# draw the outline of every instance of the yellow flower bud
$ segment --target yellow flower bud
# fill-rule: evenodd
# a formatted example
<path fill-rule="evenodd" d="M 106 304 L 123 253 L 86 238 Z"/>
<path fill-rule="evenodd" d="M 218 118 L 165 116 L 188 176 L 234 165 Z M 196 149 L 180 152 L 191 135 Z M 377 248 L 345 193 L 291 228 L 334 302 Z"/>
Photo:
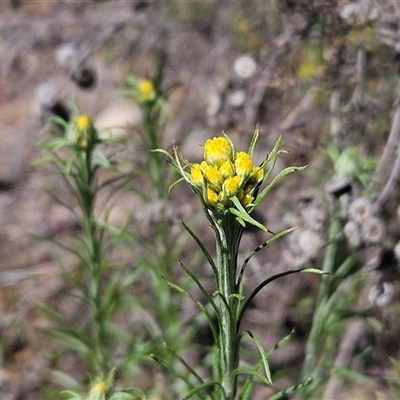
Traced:
<path fill-rule="evenodd" d="M 91 119 L 86 115 L 78 115 L 71 124 L 70 124 L 66 134 L 68 140 L 78 148 L 81 149 L 85 149 L 93 146 L 97 139 L 97 133 L 94 127 Z"/>
<path fill-rule="evenodd" d="M 106 384 L 102 381 L 97 381 L 92 387 L 89 394 L 88 399 L 89 400 L 106 400 L 106 396 L 108 389 Z"/>
<path fill-rule="evenodd" d="M 76 117 L 76 125 L 78 129 L 82 130 L 87 129 L 91 127 L 92 123 L 90 119 L 87 115 L 80 115 Z"/>
<path fill-rule="evenodd" d="M 219 171 L 223 178 L 226 179 L 226 178 L 234 176 L 235 173 L 233 163 L 229 160 L 225 160 L 221 165 L 219 168 Z"/>
<path fill-rule="evenodd" d="M 229 198 L 236 195 L 238 192 L 240 188 L 240 182 L 241 178 L 239 176 L 235 176 L 233 177 L 227 178 L 224 182 L 222 186 L 223 194 Z"/>
<path fill-rule="evenodd" d="M 203 184 L 203 173 L 200 164 L 193 164 L 191 170 L 190 179 L 192 183 L 196 186 L 201 187 Z"/>
<path fill-rule="evenodd" d="M 212 188 L 217 190 L 219 191 L 223 182 L 223 177 L 215 166 L 211 166 L 205 171 L 204 172 L 208 181 L 212 186 Z"/>
<path fill-rule="evenodd" d="M 252 183 L 258 184 L 259 183 L 263 180 L 264 176 L 264 172 L 262 168 L 254 166 L 251 174 L 249 180 Z"/>
<path fill-rule="evenodd" d="M 253 163 L 250 156 L 246 153 L 244 152 L 241 152 L 237 153 L 234 161 L 236 172 L 237 175 L 241 177 L 242 181 L 243 182 L 249 175 L 253 170 Z"/>
<path fill-rule="evenodd" d="M 150 101 L 154 100 L 156 96 L 156 92 L 152 81 L 148 79 L 144 79 L 139 82 L 138 89 L 139 95 L 141 100 L 144 101 Z"/>
<path fill-rule="evenodd" d="M 232 149 L 230 144 L 228 140 L 224 137 L 214 137 L 213 139 L 209 139 L 205 142 L 204 147 L 204 157 L 205 161 L 209 164 L 215 164 L 219 165 L 223 162 L 232 158 Z"/>
<path fill-rule="evenodd" d="M 242 198 L 240 200 L 242 205 L 245 206 L 249 205 L 254 199 L 254 197 L 249 193 L 245 194 L 244 194 Z"/>
<path fill-rule="evenodd" d="M 207 192 L 207 199 L 209 204 L 214 207 L 218 204 L 219 198 L 218 194 L 214 191 L 210 189 L 208 189 Z"/>

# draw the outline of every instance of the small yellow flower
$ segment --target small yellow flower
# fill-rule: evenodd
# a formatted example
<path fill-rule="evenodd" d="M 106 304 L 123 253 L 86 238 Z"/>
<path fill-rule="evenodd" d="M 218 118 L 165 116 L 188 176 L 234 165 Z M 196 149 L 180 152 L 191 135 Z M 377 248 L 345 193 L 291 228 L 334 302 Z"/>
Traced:
<path fill-rule="evenodd" d="M 88 398 L 88 400 L 106 400 L 106 396 L 107 394 L 108 388 L 105 382 L 100 380 L 93 384 L 91 388 Z"/>
<path fill-rule="evenodd" d="M 218 194 L 214 191 L 210 189 L 208 189 L 207 192 L 207 199 L 209 204 L 214 207 L 218 204 L 219 198 Z"/>
<path fill-rule="evenodd" d="M 80 149 L 85 149 L 93 146 L 97 138 L 97 134 L 92 121 L 87 115 L 78 115 L 70 125 L 66 133 L 68 141 Z"/>
<path fill-rule="evenodd" d="M 223 182 L 223 178 L 216 166 L 211 166 L 205 171 L 204 172 L 208 181 L 213 187 L 213 189 L 220 190 Z"/>
<path fill-rule="evenodd" d="M 236 172 L 237 175 L 241 177 L 242 181 L 243 182 L 250 174 L 253 170 L 253 163 L 250 156 L 245 152 L 240 152 L 238 153 L 237 153 L 234 161 Z"/>
<path fill-rule="evenodd" d="M 219 171 L 222 176 L 225 179 L 234 176 L 235 172 L 233 164 L 230 160 L 225 160 L 221 165 L 219 168 Z"/>
<path fill-rule="evenodd" d="M 154 100 L 156 96 L 156 92 L 152 81 L 148 79 L 143 79 L 145 80 L 141 80 L 138 86 L 138 90 L 141 100 L 146 101 L 150 101 Z"/>
<path fill-rule="evenodd" d="M 239 176 L 235 176 L 233 177 L 227 178 L 224 182 L 222 186 L 223 194 L 229 198 L 236 195 L 239 191 L 240 187 L 240 182 L 241 178 Z"/>
<path fill-rule="evenodd" d="M 91 127 L 92 123 L 91 119 L 86 115 L 80 115 L 76 117 L 76 122 L 75 120 L 76 126 L 79 130 L 83 130 L 87 129 Z"/>
<path fill-rule="evenodd" d="M 193 184 L 198 187 L 201 187 L 203 184 L 203 173 L 200 164 L 193 164 L 191 170 L 190 179 Z"/>
<path fill-rule="evenodd" d="M 215 164 L 219 165 L 225 161 L 232 159 L 232 149 L 230 144 L 228 140 L 224 137 L 214 137 L 213 139 L 209 139 L 205 142 L 204 147 L 204 159 L 207 163 L 211 165 Z"/>
<path fill-rule="evenodd" d="M 245 206 L 249 205 L 254 199 L 254 197 L 249 193 L 245 194 L 244 194 L 242 198 L 240 200 L 242 205 Z"/>
<path fill-rule="evenodd" d="M 252 170 L 252 172 L 249 179 L 250 182 L 253 183 L 257 184 L 261 182 L 264 177 L 264 172 L 262 168 L 254 166 Z"/>

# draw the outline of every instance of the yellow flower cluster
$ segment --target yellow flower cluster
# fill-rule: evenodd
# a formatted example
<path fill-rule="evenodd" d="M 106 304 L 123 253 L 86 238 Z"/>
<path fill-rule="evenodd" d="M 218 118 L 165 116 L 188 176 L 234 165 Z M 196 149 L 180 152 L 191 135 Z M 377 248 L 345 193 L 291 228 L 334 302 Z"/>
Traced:
<path fill-rule="evenodd" d="M 67 139 L 79 149 L 85 149 L 92 146 L 96 142 L 97 138 L 97 134 L 92 121 L 87 115 L 78 115 L 70 125 L 67 131 Z"/>
<path fill-rule="evenodd" d="M 238 198 L 242 205 L 246 207 L 251 204 L 254 199 L 254 191 L 264 177 L 264 173 L 262 168 L 254 166 L 251 157 L 245 152 L 240 152 L 236 153 L 228 139 L 224 137 L 215 137 L 212 139 L 208 139 L 204 145 L 204 160 L 199 164 L 193 164 L 191 168 L 190 179 L 193 185 L 198 188 L 203 188 L 206 181 L 207 187 L 207 198 L 205 199 L 209 206 L 218 210 L 223 210 L 231 206 L 231 199 L 234 195 Z"/>
<path fill-rule="evenodd" d="M 154 85 L 152 81 L 148 79 L 144 79 L 139 82 L 138 87 L 138 92 L 141 100 L 146 102 L 147 101 L 151 101 L 155 99 L 156 95 L 156 91 Z"/>
<path fill-rule="evenodd" d="M 103 381 L 102 380 L 98 380 L 93 384 L 88 397 L 88 400 L 106 400 L 107 396 L 108 388 L 107 384 Z"/>

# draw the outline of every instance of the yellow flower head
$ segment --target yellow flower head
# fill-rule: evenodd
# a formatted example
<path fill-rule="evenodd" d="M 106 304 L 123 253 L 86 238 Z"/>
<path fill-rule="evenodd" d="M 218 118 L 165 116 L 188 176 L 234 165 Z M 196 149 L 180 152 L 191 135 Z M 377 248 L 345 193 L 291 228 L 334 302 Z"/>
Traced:
<path fill-rule="evenodd" d="M 204 172 L 208 181 L 214 188 L 215 189 L 220 190 L 221 186 L 223 182 L 223 178 L 216 166 L 212 166 L 208 168 L 204 171 Z"/>
<path fill-rule="evenodd" d="M 209 164 L 215 164 L 219 165 L 225 161 L 232 159 L 232 149 L 230 144 L 228 140 L 224 137 L 214 137 L 213 139 L 209 139 L 205 142 L 204 147 L 204 160 Z"/>
<path fill-rule="evenodd" d="M 106 400 L 106 396 L 107 394 L 108 388 L 105 382 L 101 380 L 100 380 L 93 384 L 88 397 L 88 400 Z"/>
<path fill-rule="evenodd" d="M 152 81 L 148 79 L 144 79 L 139 82 L 138 89 L 139 94 L 142 101 L 150 101 L 154 100 L 156 96 L 156 92 Z"/>
<path fill-rule="evenodd" d="M 78 115 L 76 118 L 75 123 L 78 130 L 84 130 L 89 128 L 92 126 L 92 122 L 90 118 L 86 115 Z"/>
<path fill-rule="evenodd" d="M 214 207 L 218 204 L 219 198 L 218 194 L 214 191 L 210 189 L 208 189 L 207 192 L 207 199 L 209 204 Z"/>
<path fill-rule="evenodd" d="M 246 206 L 250 204 L 254 199 L 254 197 L 249 193 L 246 194 L 245 193 L 241 199 L 241 204 L 244 206 Z"/>
<path fill-rule="evenodd" d="M 238 176 L 233 176 L 235 177 L 230 177 L 225 180 L 223 184 L 222 188 L 224 195 L 228 197 L 229 198 L 238 194 L 240 187 L 240 182 L 241 178 Z"/>
<path fill-rule="evenodd" d="M 219 171 L 223 178 L 227 179 L 226 178 L 234 176 L 235 172 L 233 164 L 230 160 L 225 160 L 221 165 L 219 168 Z"/>
<path fill-rule="evenodd" d="M 92 121 L 87 115 L 78 115 L 71 124 L 70 124 L 66 134 L 68 139 L 70 143 L 74 144 L 77 148 L 81 149 L 85 149 L 92 146 L 95 142 L 97 138 L 97 134 Z"/>
<path fill-rule="evenodd" d="M 193 164 L 191 170 L 190 179 L 193 184 L 198 187 L 202 187 L 203 183 L 203 173 L 200 164 Z"/>
<path fill-rule="evenodd" d="M 262 168 L 254 166 L 252 170 L 251 176 L 250 176 L 249 180 L 251 183 L 255 183 L 257 184 L 263 180 L 264 176 L 264 172 Z"/>
<path fill-rule="evenodd" d="M 242 182 L 248 177 L 253 170 L 253 163 L 250 156 L 245 152 L 241 152 L 237 153 L 234 161 L 236 172 L 236 174 L 242 178 Z"/>

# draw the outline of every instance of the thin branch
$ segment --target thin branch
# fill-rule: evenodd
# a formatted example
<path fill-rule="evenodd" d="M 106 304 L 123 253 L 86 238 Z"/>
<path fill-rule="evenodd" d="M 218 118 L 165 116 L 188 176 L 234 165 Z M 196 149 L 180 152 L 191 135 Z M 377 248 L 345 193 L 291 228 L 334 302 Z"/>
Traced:
<path fill-rule="evenodd" d="M 330 130 L 331 136 L 334 143 L 337 143 L 342 129 L 342 126 L 339 113 L 340 97 L 340 92 L 338 88 L 333 88 L 331 93 L 330 100 L 330 115 L 331 113 Z"/>
<path fill-rule="evenodd" d="M 378 197 L 374 204 L 375 209 L 379 214 L 385 202 L 387 201 L 399 180 L 400 174 L 400 145 L 397 148 L 397 157 L 389 178 L 385 186 Z"/>
<path fill-rule="evenodd" d="M 339 369 L 348 367 L 350 363 L 359 338 L 365 330 L 365 321 L 361 319 L 355 319 L 357 320 L 350 321 L 340 345 L 339 351 L 334 363 L 334 366 Z M 336 375 L 332 375 L 324 391 L 323 400 L 328 400 L 340 398 L 340 393 L 343 382 L 342 378 L 341 378 Z"/>
<path fill-rule="evenodd" d="M 380 174 L 384 171 L 384 166 L 387 165 L 389 159 L 394 148 L 396 143 L 398 143 L 399 136 L 400 130 L 400 79 L 397 86 L 397 95 L 394 104 L 395 110 L 394 114 L 391 128 L 388 139 L 383 152 L 376 169 L 376 174 Z"/>

